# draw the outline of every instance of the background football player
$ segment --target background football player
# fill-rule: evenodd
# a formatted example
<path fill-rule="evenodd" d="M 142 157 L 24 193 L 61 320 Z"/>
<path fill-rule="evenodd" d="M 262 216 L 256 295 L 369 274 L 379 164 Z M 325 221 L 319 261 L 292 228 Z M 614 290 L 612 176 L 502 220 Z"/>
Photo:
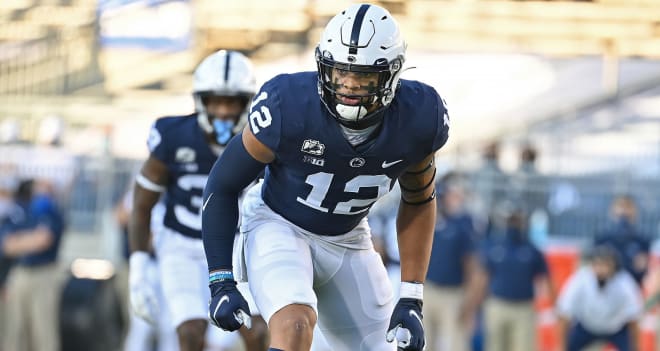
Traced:
<path fill-rule="evenodd" d="M 227 330 L 239 328 L 249 307 L 237 289 L 230 260 L 238 214 L 237 196 L 248 182 L 266 167 L 265 177 L 261 187 L 252 187 L 243 200 L 241 229 L 243 250 L 238 250 L 241 278 L 246 274 L 250 289 L 271 333 L 271 350 L 309 350 L 317 317 L 321 330 L 333 350 L 395 350 L 397 345 L 388 343 L 397 339 L 399 348 L 421 351 L 425 345 L 422 318 L 423 283 L 428 266 L 436 212 L 434 189 L 435 168 L 433 155 L 448 139 L 448 115 L 442 100 L 432 87 L 416 81 L 400 80 L 406 45 L 401 37 L 398 25 L 387 10 L 374 5 L 356 4 L 336 15 L 325 28 L 316 51 L 318 71 L 279 75 L 264 84 L 253 100 L 247 126 L 240 137 L 234 138 L 212 170 L 204 192 L 203 237 L 210 273 L 212 297 L 210 308 L 212 322 Z M 392 290 L 380 257 L 373 248 L 366 216 L 372 204 L 391 189 L 398 179 L 402 192 L 397 224 L 401 265 L 400 299 L 394 307 Z"/>
<path fill-rule="evenodd" d="M 234 134 L 241 129 L 246 116 L 248 104 L 255 91 L 255 78 L 251 62 L 241 53 L 221 50 L 204 59 L 194 72 L 193 93 L 196 109 L 193 115 L 160 118 L 154 124 L 150 132 L 148 143 L 150 154 L 136 178 L 133 210 L 129 227 L 131 254 L 129 261 L 130 277 L 129 281 L 131 305 L 137 314 L 147 318 L 158 318 L 156 294 L 150 286 L 142 283 L 149 260 L 149 226 L 151 211 L 163 193 L 165 208 L 162 229 L 155 233 L 153 242 L 160 272 L 160 281 L 171 319 L 176 328 L 181 351 L 198 351 L 203 350 L 208 317 L 208 274 L 201 237 L 201 225 L 202 193 L 208 174 L 217 158 Z M 267 328 L 262 319 L 257 317 L 252 330 L 240 329 L 249 350 L 265 350 L 267 343 Z"/>

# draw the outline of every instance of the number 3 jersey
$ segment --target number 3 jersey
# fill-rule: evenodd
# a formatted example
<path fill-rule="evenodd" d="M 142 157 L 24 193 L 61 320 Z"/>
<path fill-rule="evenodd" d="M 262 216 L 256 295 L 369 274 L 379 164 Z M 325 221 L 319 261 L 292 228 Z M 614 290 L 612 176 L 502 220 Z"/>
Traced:
<path fill-rule="evenodd" d="M 197 121 L 196 115 L 180 116 L 159 118 L 152 126 L 147 144 L 152 156 L 167 165 L 169 175 L 164 196 L 165 212 L 163 220 L 164 226 L 186 236 L 201 239 L 201 221 L 202 193 L 211 169 L 218 157 L 211 148 Z"/>
<path fill-rule="evenodd" d="M 273 210 L 297 226 L 320 235 L 339 235 L 351 231 L 368 212 L 370 207 L 376 200 L 390 191 L 399 175 L 410 165 L 418 163 L 444 145 L 448 137 L 449 120 L 443 101 L 433 88 L 420 82 L 401 80 L 401 85 L 393 102 L 385 111 L 381 125 L 373 141 L 361 146 L 353 147 L 343 135 L 340 124 L 331 116 L 320 100 L 317 91 L 317 72 L 304 72 L 277 76 L 264 84 L 252 103 L 248 122 L 255 137 L 275 153 L 275 160 L 267 166 L 262 192 L 263 201 Z"/>

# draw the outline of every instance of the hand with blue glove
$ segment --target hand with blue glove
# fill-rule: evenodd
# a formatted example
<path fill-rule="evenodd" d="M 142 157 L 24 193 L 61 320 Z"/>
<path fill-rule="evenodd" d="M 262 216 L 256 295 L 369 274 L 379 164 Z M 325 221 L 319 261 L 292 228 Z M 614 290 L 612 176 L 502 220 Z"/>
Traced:
<path fill-rule="evenodd" d="M 400 298 L 393 311 L 386 337 L 387 342 L 391 342 L 396 339 L 399 348 L 405 350 L 425 350 L 425 340 L 422 310 L 422 291 L 423 287 L 422 284 L 414 283 L 402 282 Z"/>
<path fill-rule="evenodd" d="M 247 302 L 237 288 L 237 283 L 233 278 L 233 274 L 229 271 L 211 272 L 209 287 L 211 291 L 211 299 L 209 305 L 209 318 L 214 325 L 226 331 L 233 331 L 238 330 L 244 324 L 248 329 L 251 328 L 251 319 L 250 310 Z"/>

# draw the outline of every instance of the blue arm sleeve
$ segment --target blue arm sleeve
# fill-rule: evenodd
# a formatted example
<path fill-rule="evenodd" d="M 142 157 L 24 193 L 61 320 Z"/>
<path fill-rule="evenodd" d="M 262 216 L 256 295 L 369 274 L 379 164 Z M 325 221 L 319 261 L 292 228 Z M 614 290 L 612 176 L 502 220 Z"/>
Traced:
<path fill-rule="evenodd" d="M 253 181 L 264 168 L 265 164 L 254 159 L 247 151 L 242 141 L 242 133 L 232 139 L 211 170 L 203 193 L 202 222 L 202 234 L 209 272 L 221 269 L 231 270 L 233 245 L 238 219 L 238 199 L 241 191 Z"/>

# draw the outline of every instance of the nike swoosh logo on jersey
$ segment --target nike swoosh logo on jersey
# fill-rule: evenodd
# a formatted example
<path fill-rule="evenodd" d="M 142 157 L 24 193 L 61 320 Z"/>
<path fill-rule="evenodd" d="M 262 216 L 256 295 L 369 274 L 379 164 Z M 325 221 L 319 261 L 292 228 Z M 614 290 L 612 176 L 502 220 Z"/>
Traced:
<path fill-rule="evenodd" d="M 213 195 L 215 193 L 211 193 L 205 202 L 202 207 L 202 211 L 204 211 L 209 201 Z"/>
<path fill-rule="evenodd" d="M 383 161 L 382 166 L 382 168 L 388 168 L 398 163 L 403 161 L 404 160 L 400 159 L 392 162 Z"/>

